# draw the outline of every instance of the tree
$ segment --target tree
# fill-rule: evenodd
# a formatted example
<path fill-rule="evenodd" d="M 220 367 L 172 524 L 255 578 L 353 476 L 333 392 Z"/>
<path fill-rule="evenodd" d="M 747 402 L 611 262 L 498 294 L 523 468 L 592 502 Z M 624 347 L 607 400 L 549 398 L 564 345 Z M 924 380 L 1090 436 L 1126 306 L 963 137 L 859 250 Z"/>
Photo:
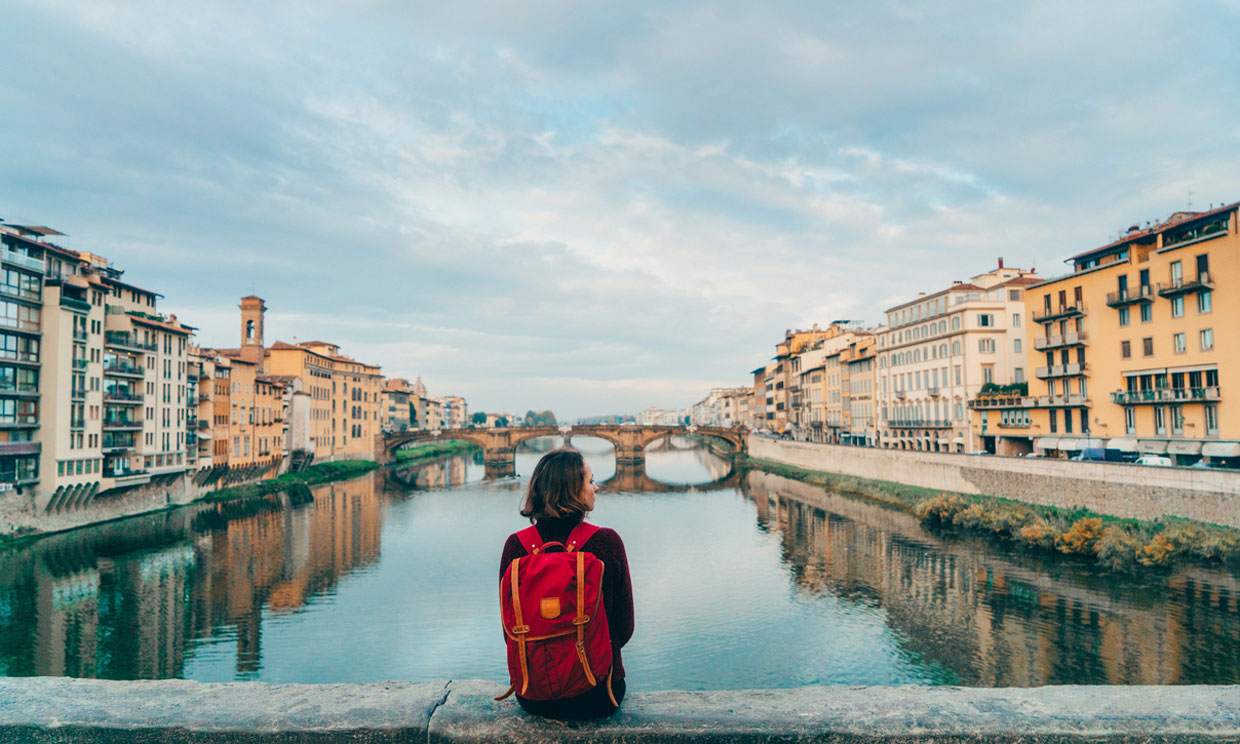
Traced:
<path fill-rule="evenodd" d="M 472 416 L 472 422 L 475 424 L 485 424 L 487 419 L 487 414 L 483 412 L 475 412 Z"/>
<path fill-rule="evenodd" d="M 508 427 L 508 419 L 505 417 L 499 417 L 496 421 L 496 427 Z"/>
<path fill-rule="evenodd" d="M 536 412 L 530 409 L 525 416 L 525 422 L 527 426 L 554 426 L 558 423 L 553 411 L 547 410 Z"/>

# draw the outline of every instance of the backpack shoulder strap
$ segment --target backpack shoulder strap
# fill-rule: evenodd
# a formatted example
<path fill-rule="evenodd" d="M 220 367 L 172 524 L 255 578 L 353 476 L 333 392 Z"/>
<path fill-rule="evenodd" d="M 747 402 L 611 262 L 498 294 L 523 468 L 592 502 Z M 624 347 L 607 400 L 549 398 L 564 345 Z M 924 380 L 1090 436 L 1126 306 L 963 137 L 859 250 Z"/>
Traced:
<path fill-rule="evenodd" d="M 580 549 L 600 528 L 598 526 L 582 521 L 573 528 L 566 540 L 566 549 L 570 552 Z"/>
<path fill-rule="evenodd" d="M 543 545 L 543 541 L 536 527 L 533 525 L 516 533 L 518 539 L 523 547 L 531 555 L 540 552 Z"/>

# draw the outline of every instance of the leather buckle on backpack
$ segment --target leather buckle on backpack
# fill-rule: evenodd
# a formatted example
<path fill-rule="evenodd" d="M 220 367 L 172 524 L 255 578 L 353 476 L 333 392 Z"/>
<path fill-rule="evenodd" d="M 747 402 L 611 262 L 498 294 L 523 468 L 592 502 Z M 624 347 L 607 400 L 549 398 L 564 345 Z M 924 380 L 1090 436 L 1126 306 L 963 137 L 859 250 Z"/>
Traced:
<path fill-rule="evenodd" d="M 590 617 L 587 615 L 582 615 L 574 618 L 572 622 L 573 625 L 584 625 L 590 621 Z"/>
<path fill-rule="evenodd" d="M 513 635 L 519 635 L 528 634 L 530 631 L 530 626 L 524 625 L 519 626 L 515 626 L 512 630 Z"/>

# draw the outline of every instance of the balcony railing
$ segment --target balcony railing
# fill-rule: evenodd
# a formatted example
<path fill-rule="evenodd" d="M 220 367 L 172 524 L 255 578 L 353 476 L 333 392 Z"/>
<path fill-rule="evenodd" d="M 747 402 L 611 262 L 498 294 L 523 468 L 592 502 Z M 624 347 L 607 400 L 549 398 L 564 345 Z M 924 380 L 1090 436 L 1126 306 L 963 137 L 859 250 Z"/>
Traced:
<path fill-rule="evenodd" d="M 72 360 L 72 368 L 75 370 L 85 370 L 89 364 L 89 360 L 84 358 L 78 358 Z"/>
<path fill-rule="evenodd" d="M 86 423 L 84 418 L 72 418 L 69 423 L 71 429 L 81 429 L 85 428 L 85 423 Z"/>
<path fill-rule="evenodd" d="M 941 394 L 940 388 L 937 386 L 931 386 L 926 388 L 928 395 L 932 397 L 939 397 Z"/>
<path fill-rule="evenodd" d="M 1070 304 L 1060 305 L 1056 308 L 1045 309 L 1041 313 L 1035 312 L 1033 315 L 1034 322 L 1044 322 L 1085 315 L 1087 311 L 1084 302 Z"/>
<path fill-rule="evenodd" d="M 1044 379 L 1087 374 L 1088 370 L 1087 364 L 1077 363 L 1071 363 L 1037 368 L 1036 375 L 1039 379 Z"/>
<path fill-rule="evenodd" d="M 999 428 L 1010 429 L 1023 429 L 1031 427 L 1031 422 L 1027 421 L 1020 421 L 1016 422 L 1010 421 L 1001 421 L 997 424 Z"/>
<path fill-rule="evenodd" d="M 104 433 L 102 437 L 102 448 L 105 452 L 112 453 L 129 449 L 133 449 L 136 445 L 135 438 L 132 434 L 121 435 Z"/>
<path fill-rule="evenodd" d="M 104 418 L 102 425 L 103 430 L 135 430 L 143 428 L 140 420 L 125 418 Z"/>
<path fill-rule="evenodd" d="M 38 320 L 26 320 L 17 318 L 0 316 L 0 327 L 30 333 L 40 333 L 40 324 Z"/>
<path fill-rule="evenodd" d="M 1111 395 L 1113 403 L 1123 405 L 1191 402 L 1214 402 L 1221 399 L 1221 392 L 1219 387 L 1215 386 L 1190 388 L 1165 388 L 1149 390 L 1114 392 Z"/>
<path fill-rule="evenodd" d="M 106 391 L 103 396 L 105 401 L 110 403 L 133 404 L 139 404 L 143 402 L 144 397 L 141 393 L 137 393 L 124 391 Z"/>
<path fill-rule="evenodd" d="M 197 421 L 197 427 L 200 429 L 205 429 L 210 428 L 210 423 L 208 419 L 203 418 L 199 418 Z"/>
<path fill-rule="evenodd" d="M 37 455 L 41 453 L 41 442 L 35 441 L 19 441 L 15 442 L 0 442 L 0 456 L 8 456 Z"/>
<path fill-rule="evenodd" d="M 0 415 L 0 426 L 5 426 L 10 427 L 17 426 L 21 427 L 38 426 L 39 423 L 38 414 L 23 413 L 12 415 Z"/>
<path fill-rule="evenodd" d="M 1048 337 L 1035 338 L 1034 343 L 1034 349 L 1041 351 L 1061 347 L 1081 345 L 1088 345 L 1088 337 L 1086 333 L 1080 333 L 1074 332 L 1061 335 L 1052 335 Z"/>
<path fill-rule="evenodd" d="M 105 375 L 122 376 L 143 377 L 145 373 L 145 368 L 141 366 L 111 363 L 104 365 L 103 370 Z"/>
<path fill-rule="evenodd" d="M 44 272 L 44 261 L 40 259 L 34 258 L 6 248 L 0 250 L 0 260 L 19 266 L 40 272 Z"/>
<path fill-rule="evenodd" d="M 86 331 L 74 330 L 72 335 L 75 342 L 79 342 L 83 343 L 88 340 Z"/>
<path fill-rule="evenodd" d="M 59 301 L 59 305 L 73 310 L 90 313 L 91 305 L 86 301 L 62 295 L 61 295 Z"/>
<path fill-rule="evenodd" d="M 1057 394 L 1055 395 L 1045 395 L 1037 397 L 1037 407 L 1045 408 L 1051 407 L 1090 406 L 1088 399 L 1084 396 L 1079 394 Z"/>
<path fill-rule="evenodd" d="M 1114 292 L 1108 293 L 1106 297 L 1106 304 L 1111 307 L 1118 308 L 1138 303 L 1153 301 L 1153 288 L 1149 285 L 1140 285 L 1137 289 L 1133 290 L 1127 289 Z"/>
<path fill-rule="evenodd" d="M 38 291 L 34 291 L 7 284 L 0 284 L 0 296 L 18 299 L 30 302 L 41 302 L 41 293 Z"/>
<path fill-rule="evenodd" d="M 142 351 L 158 351 L 158 345 L 153 343 L 144 343 L 133 338 L 128 333 L 114 332 L 105 332 L 105 345 L 118 348 Z"/>
<path fill-rule="evenodd" d="M 1213 279 L 1208 271 L 1200 272 L 1195 280 L 1180 279 L 1166 284 L 1158 283 L 1157 288 L 1158 294 L 1163 297 L 1172 297 L 1187 293 L 1204 291 L 1214 289 L 1215 285 Z"/>
<path fill-rule="evenodd" d="M 39 392 L 37 384 L 31 384 L 27 383 L 19 384 L 12 382 L 0 382 L 0 395 L 11 396 L 20 396 L 31 397 L 38 396 Z"/>
<path fill-rule="evenodd" d="M 969 401 L 969 407 L 975 409 L 994 409 L 1031 408 L 1036 406 L 1036 399 L 1029 396 L 988 396 L 979 397 Z"/>
<path fill-rule="evenodd" d="M 950 428 L 952 424 L 951 420 L 931 419 L 911 419 L 913 420 L 889 421 L 888 424 L 889 428 Z"/>
<path fill-rule="evenodd" d="M 71 389 L 71 400 L 77 402 L 84 401 L 87 393 L 86 389 Z"/>

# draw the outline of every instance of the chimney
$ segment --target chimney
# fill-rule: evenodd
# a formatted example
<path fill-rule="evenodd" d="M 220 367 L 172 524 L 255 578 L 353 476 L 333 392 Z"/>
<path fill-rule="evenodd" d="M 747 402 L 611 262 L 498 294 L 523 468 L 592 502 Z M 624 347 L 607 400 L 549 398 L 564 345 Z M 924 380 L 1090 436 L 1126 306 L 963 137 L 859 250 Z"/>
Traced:
<path fill-rule="evenodd" d="M 1003 257 L 999 257 L 998 260 L 998 268 L 1003 270 L 1004 266 L 1004 261 Z"/>

